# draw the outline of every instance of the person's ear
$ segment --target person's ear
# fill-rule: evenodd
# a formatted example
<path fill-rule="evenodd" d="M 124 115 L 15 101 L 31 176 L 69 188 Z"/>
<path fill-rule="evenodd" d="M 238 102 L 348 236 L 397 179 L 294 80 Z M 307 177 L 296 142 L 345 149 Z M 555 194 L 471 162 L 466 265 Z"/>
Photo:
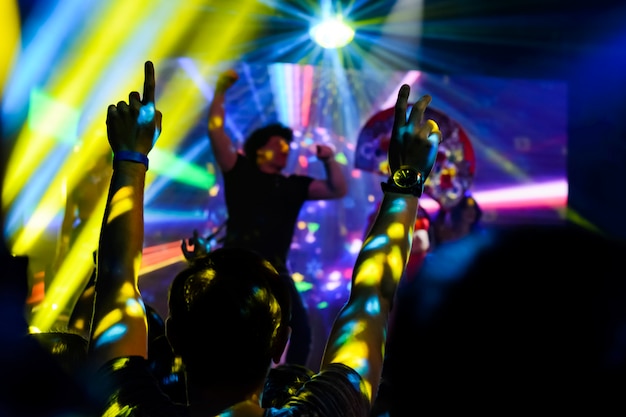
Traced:
<path fill-rule="evenodd" d="M 275 364 L 279 364 L 286 349 L 291 333 L 291 327 L 287 325 L 280 325 L 277 332 L 277 335 L 272 345 L 272 360 Z"/>

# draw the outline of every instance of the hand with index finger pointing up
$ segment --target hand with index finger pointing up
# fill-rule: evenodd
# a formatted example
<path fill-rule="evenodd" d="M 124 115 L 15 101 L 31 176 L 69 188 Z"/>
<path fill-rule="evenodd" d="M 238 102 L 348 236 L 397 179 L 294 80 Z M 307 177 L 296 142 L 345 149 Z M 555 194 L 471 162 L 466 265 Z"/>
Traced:
<path fill-rule="evenodd" d="M 110 145 L 114 153 L 125 151 L 137 152 L 146 155 L 151 151 L 161 131 L 162 113 L 156 109 L 154 101 L 155 95 L 155 80 L 154 67 L 152 61 L 146 61 L 144 68 L 144 80 L 143 97 L 140 97 L 139 93 L 134 91 L 129 94 L 129 104 L 121 101 L 116 105 L 109 105 L 107 120 L 107 132 Z"/>

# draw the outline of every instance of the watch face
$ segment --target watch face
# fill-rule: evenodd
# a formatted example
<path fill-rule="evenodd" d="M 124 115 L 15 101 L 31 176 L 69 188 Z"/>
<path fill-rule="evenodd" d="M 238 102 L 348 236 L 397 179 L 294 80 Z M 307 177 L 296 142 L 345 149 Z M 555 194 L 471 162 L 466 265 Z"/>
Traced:
<path fill-rule="evenodd" d="M 394 172 L 393 176 L 393 180 L 395 184 L 399 187 L 404 188 L 410 188 L 416 186 L 419 182 L 419 175 L 415 170 L 406 168 L 401 168 Z"/>

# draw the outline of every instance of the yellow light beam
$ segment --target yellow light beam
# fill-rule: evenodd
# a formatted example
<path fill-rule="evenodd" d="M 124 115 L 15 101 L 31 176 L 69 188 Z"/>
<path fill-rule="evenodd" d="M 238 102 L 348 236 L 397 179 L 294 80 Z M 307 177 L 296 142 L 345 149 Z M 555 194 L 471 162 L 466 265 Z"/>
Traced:
<path fill-rule="evenodd" d="M 16 1 L 7 0 L 3 1 L 2 12 L 0 15 L 0 27 L 2 27 L 2 41 L 0 44 L 0 96 L 4 91 L 4 86 L 8 77 L 11 72 L 17 56 L 20 50 L 20 23 L 19 8 Z"/>
<path fill-rule="evenodd" d="M 50 287 L 45 289 L 45 296 L 43 302 L 31 318 L 30 325 L 48 332 L 55 324 L 60 314 L 66 307 L 69 302 L 76 299 L 86 284 L 94 265 L 93 258 L 93 252 L 97 247 L 106 201 L 108 189 L 103 193 L 99 200 L 98 205 L 82 231 L 71 248 L 51 283 Z"/>
<path fill-rule="evenodd" d="M 59 64 L 55 69 L 55 75 L 46 89 L 54 101 L 68 107 L 83 108 L 91 97 L 93 92 L 101 87 L 98 80 L 107 70 L 111 64 L 111 57 L 116 57 L 115 52 L 127 44 L 132 44 L 133 36 L 141 36 L 141 33 L 135 35 L 127 29 L 137 27 L 136 31 L 141 32 L 141 27 L 137 22 L 144 22 L 151 25 L 157 24 L 146 15 L 144 6 L 154 6 L 147 1 L 131 2 L 118 1 L 109 3 L 102 13 L 100 28 L 90 28 L 90 36 L 79 37 L 82 41 L 66 61 Z M 102 118 L 96 118 L 85 132 L 82 152 L 71 154 L 50 184 L 49 191 L 45 193 L 36 211 L 20 234 L 13 250 L 17 253 L 28 252 L 31 246 L 58 212 L 60 206 L 59 202 L 54 200 L 54 194 L 60 187 L 64 178 L 68 179 L 68 189 L 72 189 L 76 180 L 95 156 L 101 154 L 97 149 L 107 145 L 105 140 L 95 140 L 103 135 L 93 133 L 103 130 L 107 103 L 103 103 Z M 51 149 L 55 142 L 51 140 L 45 141 L 29 129 L 23 128 L 15 144 L 10 164 L 8 164 L 5 183 L 9 185 L 3 193 L 3 208 L 7 208 L 32 175 L 32 161 L 42 159 Z M 128 85 L 142 85 L 143 75 L 142 71 L 131 71 L 126 79 L 120 81 L 116 86 L 125 89 L 124 97 L 130 89 Z M 55 110 L 38 115 L 39 124 L 44 126 L 57 124 L 58 114 Z M 32 146 L 36 142 L 40 146 Z"/>

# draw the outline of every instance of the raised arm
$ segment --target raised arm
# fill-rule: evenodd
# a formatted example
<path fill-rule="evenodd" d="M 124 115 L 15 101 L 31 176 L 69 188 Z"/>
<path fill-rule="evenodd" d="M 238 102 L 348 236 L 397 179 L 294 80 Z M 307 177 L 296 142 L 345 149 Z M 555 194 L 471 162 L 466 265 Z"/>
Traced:
<path fill-rule="evenodd" d="M 73 224 L 76 218 L 76 205 L 72 190 L 67 190 L 66 203 L 64 211 L 64 216 L 62 222 L 57 244 L 55 258 L 53 262 L 53 269 L 54 273 L 57 273 L 70 248 L 70 243 Z"/>
<path fill-rule="evenodd" d="M 224 104 L 226 91 L 231 87 L 238 78 L 238 74 L 233 70 L 228 70 L 219 75 L 215 88 L 214 95 L 209 107 L 208 120 L 208 134 L 212 149 L 217 162 L 222 172 L 229 172 L 234 166 L 237 159 L 237 150 L 233 143 L 232 139 L 228 136 L 225 130 L 225 113 Z"/>
<path fill-rule="evenodd" d="M 154 66 L 149 60 L 145 65 L 145 76 L 143 98 L 136 92 L 130 92 L 128 104 L 122 101 L 108 107 L 107 132 L 109 143 L 114 154 L 113 170 L 99 242 L 94 308 L 92 319 L 89 353 L 93 365 L 99 366 L 116 357 L 139 356 L 147 357 L 147 325 L 145 309 L 137 283 L 144 237 L 143 200 L 146 172 L 148 168 L 148 155 L 161 131 L 161 113 L 155 109 L 155 87 Z"/>
<path fill-rule="evenodd" d="M 313 200 L 334 199 L 344 197 L 347 193 L 347 182 L 340 164 L 334 159 L 334 151 L 329 147 L 325 145 L 317 145 L 317 156 L 319 160 L 323 162 L 326 173 L 326 180 L 317 179 L 311 182 L 308 191 L 308 199 Z"/>
<path fill-rule="evenodd" d="M 407 120 L 408 99 L 411 88 L 404 84 L 400 89 L 395 108 L 395 117 L 388 157 L 392 176 L 383 187 L 384 191 L 380 208 L 367 235 L 354 267 L 349 300 L 340 312 L 332 327 L 322 360 L 321 370 L 330 363 L 342 363 L 356 370 L 366 383 L 370 400 L 375 397 L 381 376 L 389 312 L 396 288 L 406 266 L 411 248 L 413 231 L 418 207 L 418 198 L 422 193 L 424 183 L 434 164 L 441 135 L 437 126 L 432 120 L 422 121 L 424 112 L 431 99 L 428 95 L 423 96 L 413 107 Z"/>

